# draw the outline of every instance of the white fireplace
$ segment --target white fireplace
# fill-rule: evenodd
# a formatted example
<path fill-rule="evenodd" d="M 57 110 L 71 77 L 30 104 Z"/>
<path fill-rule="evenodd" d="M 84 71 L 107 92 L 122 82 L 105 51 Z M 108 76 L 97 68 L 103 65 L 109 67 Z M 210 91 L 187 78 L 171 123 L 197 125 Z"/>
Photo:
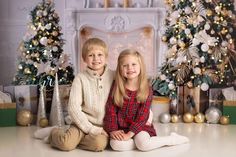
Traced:
<path fill-rule="evenodd" d="M 96 37 L 100 38 L 105 41 L 108 45 L 109 49 L 108 60 L 108 64 L 110 68 L 115 70 L 116 66 L 116 61 L 119 54 L 123 49 L 129 48 L 133 48 L 139 51 L 143 55 L 146 65 L 148 75 L 153 76 L 157 72 L 158 68 L 163 60 L 163 54 L 166 47 L 161 43 L 160 34 L 162 27 L 165 14 L 165 9 L 156 7 L 154 8 L 93 8 L 71 9 L 66 9 L 66 29 L 65 34 L 67 45 L 67 51 L 71 52 L 72 61 L 75 67 L 75 73 L 76 73 L 83 69 L 84 65 L 81 59 L 81 49 L 83 44 L 85 40 L 92 37 Z"/>

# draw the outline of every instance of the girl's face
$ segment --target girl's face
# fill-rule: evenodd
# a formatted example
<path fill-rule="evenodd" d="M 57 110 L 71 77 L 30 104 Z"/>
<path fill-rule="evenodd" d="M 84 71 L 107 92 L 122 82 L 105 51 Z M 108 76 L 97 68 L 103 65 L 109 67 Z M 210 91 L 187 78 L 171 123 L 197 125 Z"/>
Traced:
<path fill-rule="evenodd" d="M 122 61 L 120 69 L 121 69 L 121 75 L 127 79 L 130 80 L 137 79 L 140 73 L 140 65 L 137 57 L 135 56 L 129 55 L 125 57 L 124 57 Z"/>
<path fill-rule="evenodd" d="M 89 51 L 85 59 L 85 62 L 89 68 L 93 70 L 98 72 L 98 74 L 102 74 L 103 73 L 106 62 L 106 57 L 102 49 L 100 48 L 93 48 L 93 49 Z"/>

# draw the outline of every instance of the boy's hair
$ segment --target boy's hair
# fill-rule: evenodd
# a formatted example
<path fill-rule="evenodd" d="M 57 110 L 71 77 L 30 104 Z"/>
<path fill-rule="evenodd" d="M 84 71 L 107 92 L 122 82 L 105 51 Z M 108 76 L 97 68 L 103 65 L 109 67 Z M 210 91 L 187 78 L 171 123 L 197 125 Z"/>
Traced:
<path fill-rule="evenodd" d="M 102 40 L 98 38 L 91 38 L 87 40 L 83 45 L 82 52 L 82 56 L 83 60 L 85 60 L 88 53 L 90 51 L 94 49 L 97 49 L 98 48 L 102 50 L 102 53 L 103 51 L 106 57 L 108 56 L 108 48 L 105 42 Z"/>
<path fill-rule="evenodd" d="M 115 81 L 115 88 L 113 92 L 114 101 L 117 106 L 122 106 L 123 104 L 123 98 L 128 98 L 128 97 L 125 91 L 126 90 L 125 87 L 126 78 L 123 77 L 121 73 L 121 68 L 124 58 L 131 55 L 137 57 L 138 61 L 140 65 L 140 73 L 138 77 L 139 85 L 137 92 L 137 96 L 136 98 L 138 102 L 145 102 L 149 94 L 149 87 L 148 80 L 146 74 L 146 69 L 143 58 L 140 53 L 135 50 L 130 49 L 126 49 L 121 52 L 118 58 Z"/>

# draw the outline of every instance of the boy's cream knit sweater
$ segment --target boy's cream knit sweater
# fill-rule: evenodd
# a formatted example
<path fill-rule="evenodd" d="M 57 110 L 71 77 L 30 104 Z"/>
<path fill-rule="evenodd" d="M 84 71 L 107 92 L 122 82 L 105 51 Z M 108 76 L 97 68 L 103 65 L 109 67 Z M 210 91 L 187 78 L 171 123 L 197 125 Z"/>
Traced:
<path fill-rule="evenodd" d="M 68 110 L 72 120 L 82 131 L 88 134 L 93 134 L 95 135 L 100 134 L 102 130 L 103 120 L 105 112 L 105 106 L 108 96 L 113 80 L 114 76 L 114 72 L 110 70 L 106 66 L 105 70 L 102 76 L 99 76 L 96 72 L 92 70 L 87 68 L 84 72 L 78 74 L 75 78 L 72 85 L 68 106 Z"/>

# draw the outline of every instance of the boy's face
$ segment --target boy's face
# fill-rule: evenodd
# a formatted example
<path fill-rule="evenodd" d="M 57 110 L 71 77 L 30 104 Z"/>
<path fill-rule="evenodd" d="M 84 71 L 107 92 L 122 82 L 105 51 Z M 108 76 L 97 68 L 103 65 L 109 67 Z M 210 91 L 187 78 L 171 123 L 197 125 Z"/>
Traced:
<path fill-rule="evenodd" d="M 98 47 L 94 47 L 93 49 L 89 51 L 87 55 L 86 54 L 85 62 L 89 68 L 93 70 L 99 72 L 97 73 L 102 74 L 104 69 L 105 63 L 106 65 L 106 57 L 104 53 L 102 48 Z"/>

